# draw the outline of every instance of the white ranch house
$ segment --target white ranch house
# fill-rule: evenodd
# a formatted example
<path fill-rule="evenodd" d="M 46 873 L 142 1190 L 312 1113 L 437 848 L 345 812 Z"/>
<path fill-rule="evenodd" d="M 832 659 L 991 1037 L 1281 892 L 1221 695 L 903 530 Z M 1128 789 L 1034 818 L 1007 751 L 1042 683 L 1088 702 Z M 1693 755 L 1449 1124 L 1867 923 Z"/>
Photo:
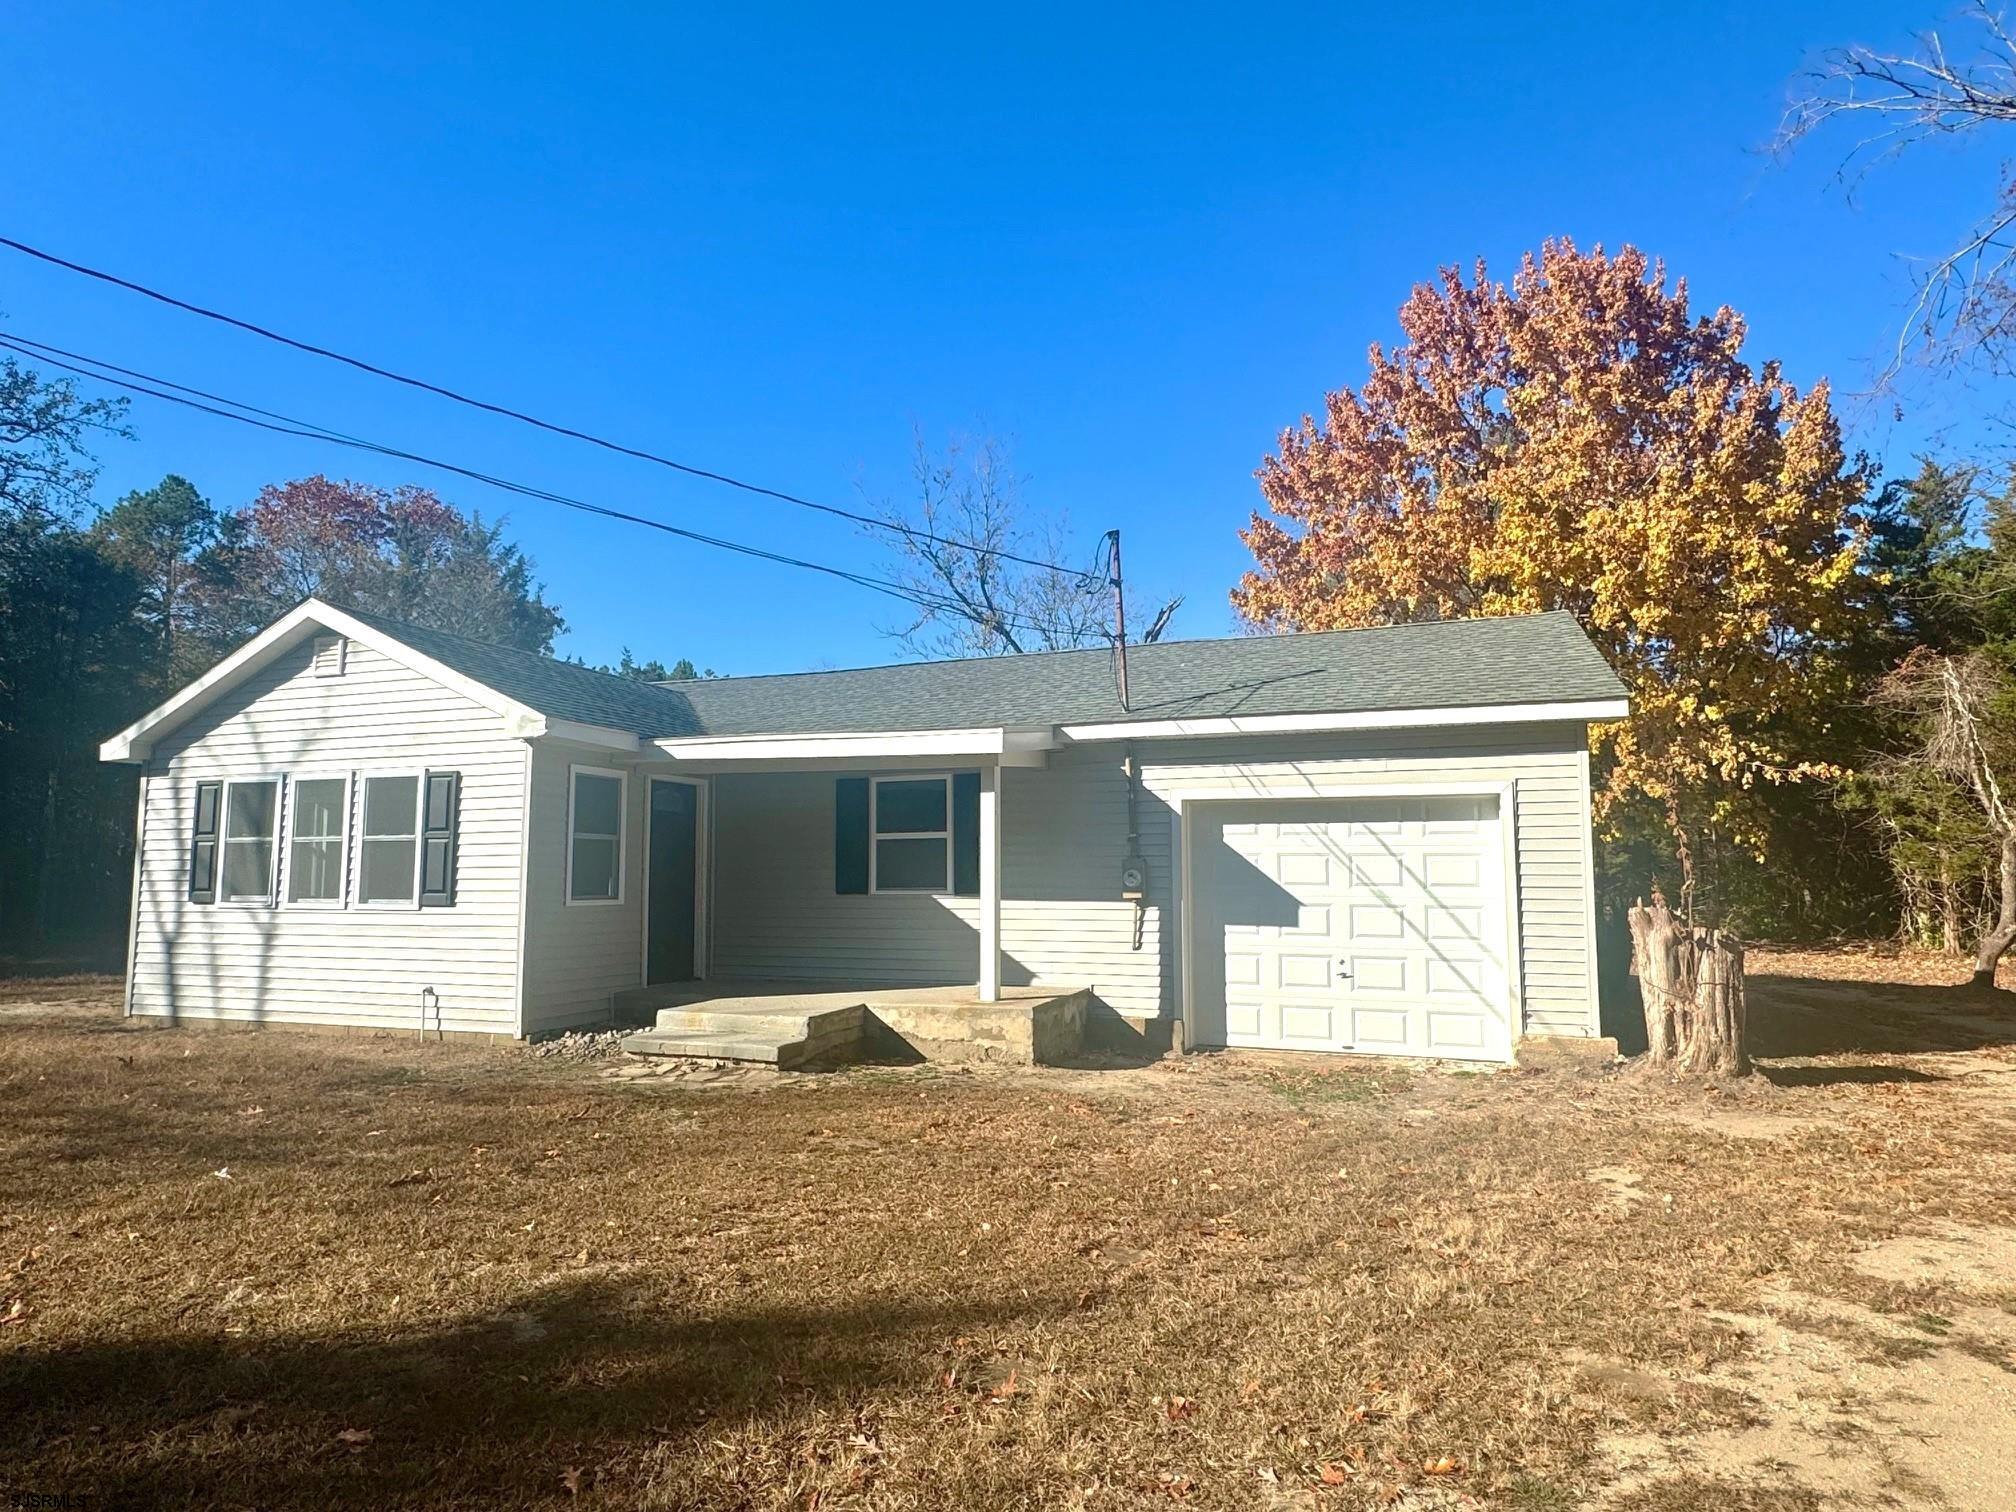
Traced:
<path fill-rule="evenodd" d="M 1129 652 L 1131 699 L 1121 708 L 1107 650 L 652 685 L 308 600 L 101 749 L 142 769 L 126 1011 L 137 1016 L 536 1036 L 609 1022 L 628 1007 L 714 1008 L 929 1003 L 940 1025 L 1055 1002 L 1147 1041 L 1508 1060 L 1521 1036 L 1598 1036 L 1587 724 L 1625 715 L 1625 690 L 1568 614 L 1153 645 Z"/>

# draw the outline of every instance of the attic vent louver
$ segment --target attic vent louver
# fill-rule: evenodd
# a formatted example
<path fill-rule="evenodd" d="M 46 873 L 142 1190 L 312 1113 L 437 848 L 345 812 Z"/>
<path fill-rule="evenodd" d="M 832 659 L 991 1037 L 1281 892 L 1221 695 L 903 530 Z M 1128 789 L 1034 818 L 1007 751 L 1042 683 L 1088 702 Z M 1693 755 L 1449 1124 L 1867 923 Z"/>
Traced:
<path fill-rule="evenodd" d="M 314 643 L 313 670 L 316 677 L 332 677 L 342 675 L 345 669 L 347 646 L 347 639 L 341 635 L 317 636 Z"/>

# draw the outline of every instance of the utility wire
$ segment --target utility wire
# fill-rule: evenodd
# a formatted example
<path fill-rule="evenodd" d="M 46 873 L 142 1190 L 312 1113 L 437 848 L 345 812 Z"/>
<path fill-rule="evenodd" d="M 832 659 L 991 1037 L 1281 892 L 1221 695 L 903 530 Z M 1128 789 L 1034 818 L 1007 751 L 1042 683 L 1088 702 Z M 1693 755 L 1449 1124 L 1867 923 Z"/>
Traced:
<path fill-rule="evenodd" d="M 556 504 L 597 516 L 651 528 L 682 539 L 782 565 L 821 573 L 907 602 L 926 611 L 959 615 L 965 612 L 955 601 L 923 589 L 691 530 L 352 435 L 16 335 L 0 332 L 0 348 L 129 393 L 153 398 L 271 432 L 325 442 L 445 471 L 513 494 Z M 1036 632 L 1042 627 L 1005 613 L 1001 622 Z"/>
<path fill-rule="evenodd" d="M 178 309 L 436 396 L 703 480 L 855 522 L 863 526 L 1019 564 L 1081 577 L 1093 576 L 1075 568 L 910 527 L 742 480 L 727 474 L 686 463 L 462 393 L 430 381 L 396 372 L 356 357 L 295 338 L 238 317 L 185 300 L 106 271 L 78 263 L 20 241 L 0 235 L 0 244 L 30 257 L 143 296 Z"/>

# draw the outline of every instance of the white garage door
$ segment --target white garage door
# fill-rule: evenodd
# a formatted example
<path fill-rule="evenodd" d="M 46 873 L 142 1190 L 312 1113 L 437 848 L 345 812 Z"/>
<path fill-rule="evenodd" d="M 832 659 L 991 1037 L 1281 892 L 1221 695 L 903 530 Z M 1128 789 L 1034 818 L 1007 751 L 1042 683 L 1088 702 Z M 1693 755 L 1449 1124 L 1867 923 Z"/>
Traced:
<path fill-rule="evenodd" d="M 1510 1059 L 1513 1030 L 1507 952 L 1505 872 L 1496 796 L 1396 800 L 1213 804 L 1202 807 L 1192 826 L 1195 946 L 1192 1038 L 1198 1043 L 1493 1060 Z"/>

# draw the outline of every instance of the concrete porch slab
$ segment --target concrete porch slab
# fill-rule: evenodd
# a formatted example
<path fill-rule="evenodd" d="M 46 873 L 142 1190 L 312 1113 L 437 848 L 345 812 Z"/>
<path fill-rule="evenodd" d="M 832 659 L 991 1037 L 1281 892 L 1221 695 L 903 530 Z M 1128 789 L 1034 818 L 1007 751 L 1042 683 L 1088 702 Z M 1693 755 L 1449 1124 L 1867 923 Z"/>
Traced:
<path fill-rule="evenodd" d="M 1068 1060 L 1082 1050 L 1091 998 L 1090 988 L 1028 987 L 1004 988 L 1000 1002 L 982 1003 L 971 985 L 874 987 L 838 986 L 819 981 L 715 980 L 632 989 L 614 996 L 618 1021 L 636 1022 L 655 1016 L 656 1026 L 626 1042 L 642 1053 L 697 1054 L 699 1045 L 790 1043 L 786 1026 L 836 1024 L 849 1009 L 860 1011 L 859 1056 L 949 1061 L 988 1060 L 1027 1064 Z M 829 1064 L 845 1052 L 836 1037 L 805 1034 L 807 1039 L 824 1039 L 818 1059 Z M 787 1047 L 782 1056 L 756 1057 L 782 1065 L 795 1053 Z"/>

